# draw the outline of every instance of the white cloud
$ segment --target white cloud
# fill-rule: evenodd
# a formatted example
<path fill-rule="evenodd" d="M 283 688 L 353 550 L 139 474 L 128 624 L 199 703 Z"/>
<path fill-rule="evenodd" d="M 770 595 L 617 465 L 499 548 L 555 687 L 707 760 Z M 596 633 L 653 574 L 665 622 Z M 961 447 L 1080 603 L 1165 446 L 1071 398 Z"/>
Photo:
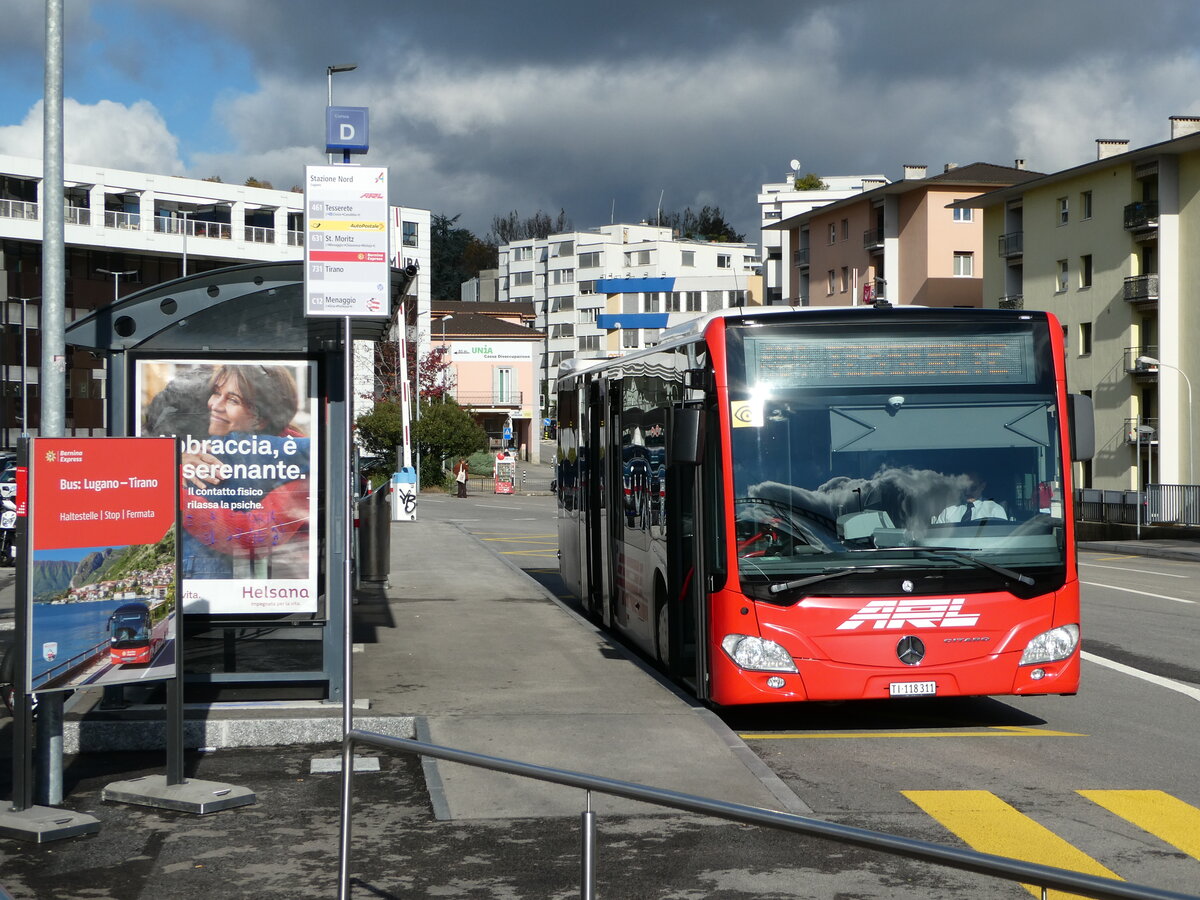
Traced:
<path fill-rule="evenodd" d="M 178 138 L 171 134 L 160 113 L 147 101 L 138 101 L 129 106 L 106 100 L 88 106 L 66 97 L 63 104 L 63 136 L 65 162 L 172 175 L 184 174 L 184 168 L 179 156 Z M 41 101 L 33 106 L 20 124 L 0 127 L 0 152 L 11 155 L 40 158 L 43 150 L 43 107 Z"/>

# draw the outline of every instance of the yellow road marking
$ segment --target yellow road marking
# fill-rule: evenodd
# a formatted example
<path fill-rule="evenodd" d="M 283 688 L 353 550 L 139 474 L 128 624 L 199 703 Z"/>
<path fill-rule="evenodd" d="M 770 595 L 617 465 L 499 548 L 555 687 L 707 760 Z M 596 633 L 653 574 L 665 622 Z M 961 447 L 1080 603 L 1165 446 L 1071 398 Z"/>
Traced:
<path fill-rule="evenodd" d="M 1092 858 L 988 791 L 968 790 L 964 791 L 902 791 L 904 796 L 976 850 L 1034 863 L 1066 869 L 1096 876 L 1117 879 L 1117 875 Z M 1047 898 L 1062 898 L 1079 896 L 1058 891 L 1048 891 Z M 1024 885 L 1035 896 L 1041 897 L 1041 887 Z"/>
<path fill-rule="evenodd" d="M 551 558 L 556 551 L 541 551 L 541 552 L 529 550 L 517 550 L 513 551 L 499 551 L 500 555 L 513 555 L 536 556 Z"/>
<path fill-rule="evenodd" d="M 869 738 L 943 738 L 966 737 L 1087 737 L 1083 734 L 1019 726 L 999 726 L 992 729 L 969 731 L 898 731 L 799 733 L 739 733 L 739 737 L 744 740 L 860 739 Z"/>
<path fill-rule="evenodd" d="M 1079 790 L 1079 794 L 1194 858 L 1200 859 L 1200 810 L 1170 795 L 1158 790 Z"/>

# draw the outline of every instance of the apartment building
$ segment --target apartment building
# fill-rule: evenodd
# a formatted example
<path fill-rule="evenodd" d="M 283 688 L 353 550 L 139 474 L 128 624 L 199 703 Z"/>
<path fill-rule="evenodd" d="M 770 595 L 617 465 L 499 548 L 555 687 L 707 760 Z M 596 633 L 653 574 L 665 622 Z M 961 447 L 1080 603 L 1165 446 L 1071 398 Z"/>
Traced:
<path fill-rule="evenodd" d="M 997 188 L 1037 178 L 1019 162 L 1014 168 L 979 162 L 964 166 L 946 165 L 942 173 L 930 177 L 924 165 L 905 165 L 903 180 L 865 184 L 863 192 L 790 217 L 766 229 L 786 233 L 786 245 L 793 249 L 782 301 L 793 305 L 832 306 L 853 305 L 884 299 L 902 305 L 982 307 L 982 225 L 970 208 L 948 208 L 951 204 Z"/>
<path fill-rule="evenodd" d="M 630 290 L 644 304 L 643 294 L 667 294 L 657 301 L 686 317 L 744 302 L 750 276 L 758 274 L 759 254 L 755 245 L 676 239 L 670 228 L 647 225 L 615 224 L 584 232 L 571 232 L 509 243 L 500 247 L 497 301 L 530 301 L 537 313 L 537 329 L 545 334 L 538 361 L 541 416 L 554 416 L 554 381 L 559 363 L 573 357 L 596 358 L 625 351 L 611 347 L 610 332 L 618 330 L 613 322 L 601 323 L 600 316 L 608 312 L 610 294 L 625 293 L 632 283 L 615 284 L 626 279 L 698 279 L 706 283 L 700 309 L 690 309 L 685 288 Z M 638 323 L 638 346 L 647 338 Z"/>
<path fill-rule="evenodd" d="M 762 270 L 764 281 L 764 305 L 784 304 L 784 287 L 790 274 L 784 260 L 791 260 L 796 248 L 789 243 L 790 232 L 772 227 L 785 220 L 823 205 L 860 194 L 864 191 L 889 183 L 883 174 L 828 176 L 822 177 L 823 189 L 797 189 L 798 170 L 792 169 L 782 182 L 763 184 L 758 197 L 761 219 Z"/>
<path fill-rule="evenodd" d="M 991 260 L 984 273 L 985 305 L 1046 310 L 1059 318 L 1066 336 L 1068 389 L 1092 395 L 1095 404 L 1097 453 L 1092 461 L 1079 464 L 1079 485 L 1107 489 L 1136 489 L 1149 483 L 1195 484 L 1197 475 L 1191 384 L 1200 376 L 1200 349 L 1193 337 L 1200 332 L 1200 256 L 1195 252 L 1200 231 L 1200 117 L 1171 117 L 1170 140 L 1131 150 L 1127 140 L 1097 140 L 1095 160 L 973 199 L 968 205 L 982 211 L 984 236 Z"/>
<path fill-rule="evenodd" d="M 120 170 L 70 163 L 64 165 L 65 233 L 65 317 L 67 325 L 91 311 L 144 288 L 181 277 L 241 263 L 298 260 L 303 256 L 303 193 Z M 13 447 L 23 430 L 36 436 L 40 415 L 39 370 L 41 363 L 41 333 L 43 168 L 41 160 L 0 155 L 0 270 L 6 290 L 0 298 L 0 447 Z M 66 433 L 75 437 L 105 433 L 103 360 L 68 348 Z M 414 292 L 423 308 L 422 332 L 427 350 L 429 330 L 429 211 L 392 208 L 392 251 L 398 265 L 411 260 L 421 267 Z M 356 348 L 357 370 L 370 372 L 370 347 Z M 369 393 L 370 384 L 357 386 Z"/>

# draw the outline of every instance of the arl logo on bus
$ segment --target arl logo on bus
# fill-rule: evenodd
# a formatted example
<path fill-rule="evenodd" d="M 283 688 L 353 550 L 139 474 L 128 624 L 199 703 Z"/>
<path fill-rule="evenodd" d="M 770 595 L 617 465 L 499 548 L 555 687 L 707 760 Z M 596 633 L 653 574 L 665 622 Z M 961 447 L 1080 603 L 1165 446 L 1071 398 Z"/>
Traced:
<path fill-rule="evenodd" d="M 876 600 L 870 602 L 838 626 L 837 630 L 855 630 L 865 623 L 870 623 L 873 630 L 900 629 L 907 625 L 916 628 L 949 628 L 970 627 L 978 624 L 979 614 L 963 614 L 962 609 L 966 598 L 929 600 L 925 599 Z"/>

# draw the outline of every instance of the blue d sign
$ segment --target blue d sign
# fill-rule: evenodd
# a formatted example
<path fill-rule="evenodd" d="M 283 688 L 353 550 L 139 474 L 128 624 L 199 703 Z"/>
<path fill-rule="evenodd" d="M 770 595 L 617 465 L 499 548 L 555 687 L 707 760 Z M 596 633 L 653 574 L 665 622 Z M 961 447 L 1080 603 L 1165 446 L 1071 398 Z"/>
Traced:
<path fill-rule="evenodd" d="M 329 106 L 326 112 L 326 152 L 366 153 L 368 149 L 368 107 L 341 107 Z"/>

